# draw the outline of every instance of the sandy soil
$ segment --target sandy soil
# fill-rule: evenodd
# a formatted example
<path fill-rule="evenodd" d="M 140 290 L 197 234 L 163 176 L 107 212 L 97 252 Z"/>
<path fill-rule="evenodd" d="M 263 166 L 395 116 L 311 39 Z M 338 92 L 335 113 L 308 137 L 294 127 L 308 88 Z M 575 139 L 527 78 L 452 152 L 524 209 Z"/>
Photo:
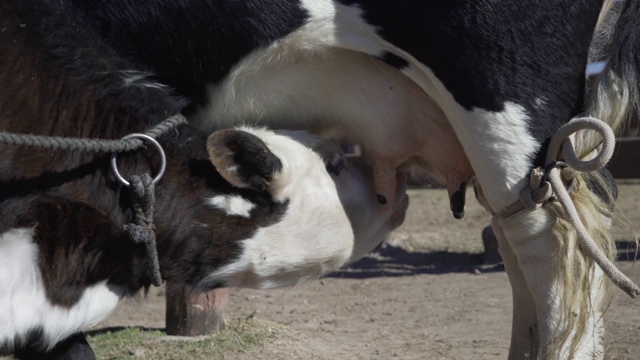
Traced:
<path fill-rule="evenodd" d="M 450 215 L 445 191 L 430 189 L 410 190 L 411 204 L 406 222 L 381 249 L 356 264 L 325 279 L 293 289 L 263 291 L 232 289 L 228 317 L 245 317 L 251 315 L 285 325 L 290 330 L 267 346 L 229 358 L 240 360 L 257 359 L 505 359 L 508 352 L 511 318 L 511 296 L 507 276 L 500 267 L 481 269 L 483 247 L 480 235 L 482 228 L 490 221 L 488 216 L 470 197 L 465 220 L 456 220 Z M 616 289 L 615 297 L 605 319 L 607 326 L 607 359 L 640 359 L 640 305 Z M 101 327 L 139 325 L 158 328 L 164 328 L 164 291 L 155 288 L 141 304 L 125 304 Z M 626 216 L 626 225 L 617 219 L 614 226 L 624 248 L 632 236 L 632 227 L 640 228 L 640 182 L 622 184 L 618 212 Z M 620 268 L 640 283 L 640 269 L 628 261 L 619 261 Z"/>

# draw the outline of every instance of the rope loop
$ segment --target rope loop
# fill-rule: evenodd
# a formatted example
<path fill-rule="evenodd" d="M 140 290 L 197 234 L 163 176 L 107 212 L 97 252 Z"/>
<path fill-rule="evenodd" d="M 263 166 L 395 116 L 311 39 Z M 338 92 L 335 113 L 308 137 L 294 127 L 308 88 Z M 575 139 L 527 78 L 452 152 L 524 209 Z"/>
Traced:
<path fill-rule="evenodd" d="M 162 147 L 154 138 L 146 134 L 134 133 L 126 135 L 121 140 L 136 139 L 144 140 L 152 144 L 155 149 L 156 149 L 160 156 L 160 168 L 156 176 L 152 180 L 154 184 L 160 180 L 164 174 L 166 169 L 166 156 Z M 111 168 L 118 181 L 125 186 L 129 187 L 131 185 L 129 181 L 125 180 L 123 176 L 120 173 L 117 166 L 117 153 L 113 152 L 111 156 Z"/>
<path fill-rule="evenodd" d="M 533 169 L 530 175 L 529 184 L 521 191 L 519 201 L 510 205 L 494 216 L 498 219 L 506 218 L 524 209 L 532 211 L 538 209 L 547 201 L 558 201 L 564 210 L 565 216 L 576 230 L 580 242 L 587 256 L 591 258 L 615 284 L 633 298 L 640 296 L 640 288 L 617 268 L 607 257 L 591 236 L 582 222 L 569 194 L 575 181 L 576 172 L 591 172 L 596 171 L 604 167 L 613 155 L 615 144 L 615 137 L 612 130 L 608 124 L 598 119 L 590 117 L 582 117 L 573 119 L 558 130 L 550 140 L 544 169 L 538 168 Z M 580 159 L 575 151 L 571 137 L 580 130 L 592 130 L 598 132 L 602 137 L 602 143 L 595 156 L 587 160 Z M 563 177 L 569 181 L 569 187 L 565 188 Z"/>
<path fill-rule="evenodd" d="M 591 117 L 580 117 L 573 119 L 559 129 L 552 138 L 549 144 L 546 160 L 547 166 L 555 162 L 559 159 L 563 160 L 571 169 L 581 172 L 592 172 L 598 170 L 606 165 L 613 155 L 615 147 L 615 136 L 612 130 L 608 124 L 598 119 Z M 598 132 L 602 137 L 602 144 L 595 157 L 589 160 L 584 160 L 578 157 L 572 142 L 571 136 L 581 130 L 592 130 Z"/>

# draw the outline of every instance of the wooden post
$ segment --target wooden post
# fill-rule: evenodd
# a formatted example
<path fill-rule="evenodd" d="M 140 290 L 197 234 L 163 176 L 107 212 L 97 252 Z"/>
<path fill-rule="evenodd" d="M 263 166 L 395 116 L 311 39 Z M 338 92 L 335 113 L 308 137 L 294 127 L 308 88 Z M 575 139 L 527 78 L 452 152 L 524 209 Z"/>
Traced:
<path fill-rule="evenodd" d="M 168 335 L 185 336 L 194 336 L 207 335 L 220 330 L 224 329 L 225 323 L 224 313 L 228 304 L 228 290 L 225 288 L 218 289 L 204 293 L 194 293 L 190 287 L 185 286 L 175 293 L 166 295 L 166 331 Z"/>

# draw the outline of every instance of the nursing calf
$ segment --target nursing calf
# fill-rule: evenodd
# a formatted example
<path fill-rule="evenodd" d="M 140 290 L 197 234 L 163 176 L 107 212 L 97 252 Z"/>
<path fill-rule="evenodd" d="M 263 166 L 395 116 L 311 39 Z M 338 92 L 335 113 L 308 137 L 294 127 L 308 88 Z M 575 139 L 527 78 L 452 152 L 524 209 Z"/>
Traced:
<path fill-rule="evenodd" d="M 156 187 L 154 221 L 161 277 L 177 286 L 188 284 L 203 291 L 222 286 L 242 286 L 264 288 L 293 285 L 316 278 L 341 266 L 378 244 L 391 230 L 402 222 L 407 205 L 407 198 L 392 212 L 377 210 L 367 168 L 355 169 L 332 143 L 303 132 L 280 132 L 248 127 L 218 131 L 210 135 L 189 125 L 182 125 L 158 138 L 167 158 L 167 172 Z M 135 243 L 122 228 L 135 217 L 128 187 L 121 185 L 110 170 L 110 155 L 0 145 L 0 337 L 0 353 L 18 351 L 26 347 L 44 351 L 83 329 L 106 318 L 121 299 L 151 286 L 150 260 L 143 244 Z M 0 49 L 0 129 L 9 132 L 70 137 L 116 139 L 131 133 L 142 132 L 182 109 L 186 102 L 165 86 L 153 81 L 88 32 L 80 31 L 55 9 L 35 2 L 5 1 L 0 4 Z M 159 155 L 151 149 L 118 154 L 117 165 L 125 177 L 147 172 L 159 163 Z M 376 227 L 361 231 L 369 219 L 378 222 Z M 78 356 L 91 356 L 89 351 Z"/>
<path fill-rule="evenodd" d="M 281 0 L 209 1 L 201 0 L 128 2 L 65 0 L 58 6 L 81 28 L 95 33 L 120 54 L 154 72 L 154 79 L 171 86 L 192 102 L 185 113 L 202 128 L 214 129 L 245 121 L 342 135 L 360 143 L 372 165 L 375 191 L 380 205 L 391 209 L 403 196 L 396 196 L 408 171 L 421 171 L 448 188 L 455 217 L 463 216 L 466 184 L 472 182 L 484 207 L 498 215 L 494 224 L 499 231 L 500 247 L 513 289 L 514 317 L 510 358 L 602 358 L 602 317 L 606 294 L 602 271 L 579 247 L 575 230 L 567 223 L 561 206 L 551 201 L 519 211 L 508 211 L 519 202 L 523 189 L 530 189 L 531 169 L 545 166 L 548 141 L 560 127 L 579 114 L 598 117 L 616 129 L 638 110 L 638 2 L 629 0 L 603 57 L 610 63 L 590 89 L 586 88 L 585 71 L 590 43 L 603 5 L 603 0 L 449 1 L 377 0 Z M 603 180 L 597 175 L 577 174 L 571 195 L 590 233 L 610 257 L 615 248 L 608 230 L 610 212 L 590 185 Z M 592 156 L 600 143 L 599 137 L 581 134 L 572 142 L 581 158 Z"/>

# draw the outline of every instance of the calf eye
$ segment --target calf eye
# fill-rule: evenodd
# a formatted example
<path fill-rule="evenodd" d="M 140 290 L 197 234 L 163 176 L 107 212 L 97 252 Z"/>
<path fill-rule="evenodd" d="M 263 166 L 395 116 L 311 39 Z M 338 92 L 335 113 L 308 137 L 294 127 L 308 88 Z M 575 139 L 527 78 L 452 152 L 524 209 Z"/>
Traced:
<path fill-rule="evenodd" d="M 326 168 L 329 173 L 335 176 L 339 176 L 339 175 L 346 167 L 345 159 L 344 158 L 342 154 L 335 154 L 331 160 L 326 164 Z"/>

